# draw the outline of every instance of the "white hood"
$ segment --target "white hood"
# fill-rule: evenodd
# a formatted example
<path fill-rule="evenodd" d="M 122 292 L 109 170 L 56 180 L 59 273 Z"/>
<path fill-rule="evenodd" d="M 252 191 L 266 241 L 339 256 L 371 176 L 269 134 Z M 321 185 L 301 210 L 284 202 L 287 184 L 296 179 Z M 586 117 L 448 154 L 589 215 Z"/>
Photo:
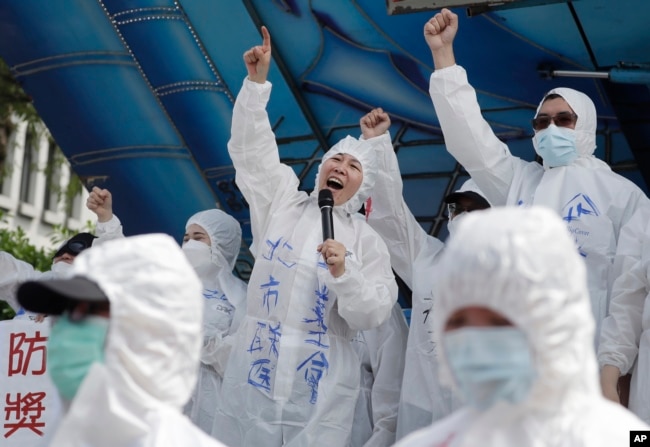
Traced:
<path fill-rule="evenodd" d="M 480 189 L 473 179 L 470 178 L 466 180 L 456 192 L 474 192 L 480 195 L 485 198 L 484 194 Z"/>
<path fill-rule="evenodd" d="M 195 224 L 199 225 L 208 233 L 211 243 L 212 263 L 221 267 L 229 267 L 229 271 L 233 269 L 240 251 L 241 245 L 242 232 L 240 224 L 235 218 L 224 212 L 218 209 L 211 209 L 196 213 L 187 220 L 186 227 L 186 232 L 190 225 Z"/>
<path fill-rule="evenodd" d="M 595 106 L 592 100 L 585 94 L 579 91 L 569 88 L 560 87 L 552 89 L 545 94 L 544 98 L 551 94 L 556 94 L 561 96 L 570 106 L 578 117 L 575 126 L 577 158 L 572 164 L 576 164 L 587 167 L 606 169 L 610 169 L 608 165 L 603 161 L 596 158 L 594 154 L 596 147 L 597 114 Z M 536 110 L 535 117 L 537 115 L 544 102 L 542 98 Z M 537 152 L 537 141 L 533 135 L 532 142 Z"/>
<path fill-rule="evenodd" d="M 202 308 L 203 304 L 201 284 L 178 244 L 170 236 L 158 234 L 139 236 L 111 241 L 81 253 L 74 261 L 72 275 L 83 275 L 95 281 L 107 295 L 111 304 L 111 312 L 104 368 L 111 388 L 145 408 L 167 405 L 180 409 L 187 401 L 195 385 L 200 352 Z"/>
<path fill-rule="evenodd" d="M 312 194 L 317 196 L 321 169 L 323 162 L 337 154 L 348 154 L 353 156 L 361 163 L 362 169 L 363 179 L 358 191 L 346 202 L 339 206 L 350 214 L 357 213 L 368 198 L 373 190 L 377 175 L 378 164 L 375 146 L 377 144 L 368 140 L 358 140 L 351 136 L 347 136 L 336 144 L 322 157 L 316 177 L 314 190 Z"/>
<path fill-rule="evenodd" d="M 533 389 L 522 405 L 548 409 L 559 408 L 566 399 L 580 395 L 594 395 L 598 393 L 596 360 L 593 350 L 594 323 L 591 312 L 586 280 L 585 267 L 563 222 L 550 210 L 538 207 L 520 208 L 512 207 L 472 212 L 461 221 L 457 232 L 451 237 L 437 269 L 434 295 L 437 299 L 434 325 L 440 347 L 446 320 L 457 309 L 468 306 L 484 306 L 502 314 L 525 332 L 531 345 L 537 376 Z M 448 383 L 452 382 L 443 350 L 440 350 L 441 377 Z"/>

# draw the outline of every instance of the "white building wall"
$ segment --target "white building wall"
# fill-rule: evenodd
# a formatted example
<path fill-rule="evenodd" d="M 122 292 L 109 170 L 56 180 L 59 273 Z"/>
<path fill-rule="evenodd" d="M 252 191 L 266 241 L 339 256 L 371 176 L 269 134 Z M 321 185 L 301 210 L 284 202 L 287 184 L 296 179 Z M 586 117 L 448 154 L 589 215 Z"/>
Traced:
<path fill-rule="evenodd" d="M 25 152 L 30 150 L 27 137 L 28 129 L 27 123 L 19 122 L 15 127 L 9 137 L 5 165 L 6 176 L 0 181 L 0 208 L 4 213 L 4 218 L 0 223 L 0 228 L 22 228 L 34 245 L 48 249 L 56 246 L 51 239 L 55 234 L 54 225 L 60 225 L 76 231 L 90 231 L 96 220 L 95 214 L 88 210 L 85 205 L 89 193 L 84 189 L 74 200 L 71 215 L 65 214 L 65 200 L 62 194 L 57 194 L 50 184 L 57 184 L 64 192 L 70 178 L 71 171 L 68 162 L 64 162 L 54 174 L 49 176 L 53 179 L 48 183 L 47 168 L 54 169 L 56 165 L 50 158 L 50 140 L 48 131 L 43 127 L 37 128 L 31 169 L 25 169 Z"/>

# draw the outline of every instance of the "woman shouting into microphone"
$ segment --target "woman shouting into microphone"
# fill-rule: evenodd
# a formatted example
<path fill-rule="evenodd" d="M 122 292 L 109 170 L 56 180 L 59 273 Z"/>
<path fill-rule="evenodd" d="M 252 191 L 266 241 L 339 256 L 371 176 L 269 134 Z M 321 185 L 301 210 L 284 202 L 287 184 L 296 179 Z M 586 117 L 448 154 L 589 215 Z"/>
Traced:
<path fill-rule="evenodd" d="M 358 212 L 372 190 L 376 173 L 375 146 L 373 140 L 361 141 L 349 136 L 336 143 L 323 157 L 312 194 L 298 190 L 299 181 L 292 168 L 280 162 L 277 144 L 265 109 L 272 89 L 267 77 L 271 60 L 271 38 L 267 29 L 262 27 L 263 43 L 245 52 L 243 57 L 248 73 L 234 105 L 229 153 L 236 171 L 236 182 L 250 206 L 255 264 L 249 283 L 247 313 L 235 337 L 232 353 L 225 372 L 213 435 L 228 445 L 256 446 L 348 445 L 359 388 L 359 360 L 351 344 L 357 331 L 377 327 L 388 319 L 397 297 L 397 287 L 391 269 L 386 245 Z M 317 194 L 323 188 L 331 191 L 334 204 L 332 215 L 336 238 L 323 240 Z"/>

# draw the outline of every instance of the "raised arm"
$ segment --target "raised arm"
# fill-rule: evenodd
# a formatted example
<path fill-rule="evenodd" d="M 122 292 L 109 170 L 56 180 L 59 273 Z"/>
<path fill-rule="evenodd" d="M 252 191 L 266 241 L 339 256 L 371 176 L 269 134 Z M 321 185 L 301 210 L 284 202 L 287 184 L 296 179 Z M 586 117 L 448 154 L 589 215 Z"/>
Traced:
<path fill-rule="evenodd" d="M 87 200 L 86 205 L 88 209 L 97 215 L 97 221 L 100 223 L 108 222 L 113 217 L 112 204 L 112 195 L 109 190 L 100 188 L 95 185 L 91 191 Z"/>
<path fill-rule="evenodd" d="M 403 184 L 396 155 L 393 148 L 390 136 L 387 132 L 391 123 L 389 115 L 379 108 L 373 110 L 362 118 L 360 122 L 363 138 L 368 139 L 377 138 L 381 144 L 376 145 L 378 161 L 378 174 L 372 194 L 372 203 L 371 210 L 367 217 L 369 223 L 380 235 L 385 242 L 389 250 L 392 267 L 400 278 L 412 289 L 413 285 L 413 269 L 416 264 L 425 263 L 432 265 L 444 246 L 442 242 L 426 233 L 410 211 L 403 197 Z"/>
<path fill-rule="evenodd" d="M 248 79 L 259 84 L 264 84 L 267 80 L 271 59 L 271 37 L 268 29 L 263 25 L 261 29 L 263 40 L 262 45 L 258 45 L 253 47 L 244 53 L 243 57 L 248 74 Z"/>
<path fill-rule="evenodd" d="M 381 136 L 387 133 L 391 124 L 390 116 L 380 108 L 375 108 L 365 115 L 360 120 L 360 126 L 363 138 L 367 140 L 376 137 Z"/>
<path fill-rule="evenodd" d="M 286 199 L 288 194 L 296 194 L 299 182 L 292 168 L 281 163 L 275 138 L 266 109 L 271 91 L 271 84 L 267 79 L 271 58 L 271 37 L 266 27 L 262 27 L 263 43 L 246 51 L 243 57 L 248 74 L 238 95 L 234 107 L 228 151 L 236 171 L 236 183 L 250 207 L 251 219 L 251 227 L 254 242 L 260 240 L 260 235 L 271 213 L 271 206 Z M 255 253 L 256 246 L 250 248 Z"/>
<path fill-rule="evenodd" d="M 458 28 L 458 16 L 445 7 L 426 23 L 424 29 L 424 37 L 432 53 L 435 69 L 441 69 L 455 65 L 455 58 L 453 48 L 453 41 L 456 35 Z"/>
<path fill-rule="evenodd" d="M 102 243 L 109 240 L 123 238 L 124 236 L 122 226 L 118 217 L 113 214 L 112 201 L 112 193 L 107 189 L 103 189 L 95 186 L 91 191 L 87 200 L 86 205 L 88 209 L 97 215 L 96 234 L 98 238 L 94 244 Z"/>
<path fill-rule="evenodd" d="M 453 49 L 453 42 L 458 30 L 458 16 L 447 9 L 443 9 L 424 25 L 424 37 L 431 50 L 435 68 L 430 80 L 430 94 L 443 134 L 447 150 L 470 174 L 487 199 L 495 206 L 506 205 L 509 191 L 517 170 L 523 168 L 527 163 L 512 155 L 505 143 L 499 140 L 481 114 L 475 90 L 468 82 L 465 70 L 456 64 Z"/>

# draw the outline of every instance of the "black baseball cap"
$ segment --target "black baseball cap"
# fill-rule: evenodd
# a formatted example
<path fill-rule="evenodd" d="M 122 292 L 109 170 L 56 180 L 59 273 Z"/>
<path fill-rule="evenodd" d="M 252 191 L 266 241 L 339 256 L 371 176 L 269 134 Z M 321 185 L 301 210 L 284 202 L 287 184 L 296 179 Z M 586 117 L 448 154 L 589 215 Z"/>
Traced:
<path fill-rule="evenodd" d="M 83 232 L 77 234 L 65 242 L 57 251 L 54 255 L 53 258 L 61 256 L 66 253 L 76 256 L 82 251 L 86 249 L 91 247 L 96 236 L 90 233 Z"/>
<path fill-rule="evenodd" d="M 454 203 L 458 203 L 459 199 L 466 198 L 472 201 L 475 205 L 476 209 L 485 209 L 490 208 L 490 203 L 481 195 L 473 191 L 460 191 L 454 192 L 448 195 L 443 199 L 446 204 Z"/>
<path fill-rule="evenodd" d="M 57 279 L 30 281 L 25 282 L 20 285 L 17 291 L 17 297 L 18 301 L 23 308 L 29 311 L 51 315 L 60 315 L 67 309 L 72 302 L 84 301 L 91 302 L 109 302 L 108 298 L 96 282 L 82 276 L 76 276 L 66 279 Z"/>

